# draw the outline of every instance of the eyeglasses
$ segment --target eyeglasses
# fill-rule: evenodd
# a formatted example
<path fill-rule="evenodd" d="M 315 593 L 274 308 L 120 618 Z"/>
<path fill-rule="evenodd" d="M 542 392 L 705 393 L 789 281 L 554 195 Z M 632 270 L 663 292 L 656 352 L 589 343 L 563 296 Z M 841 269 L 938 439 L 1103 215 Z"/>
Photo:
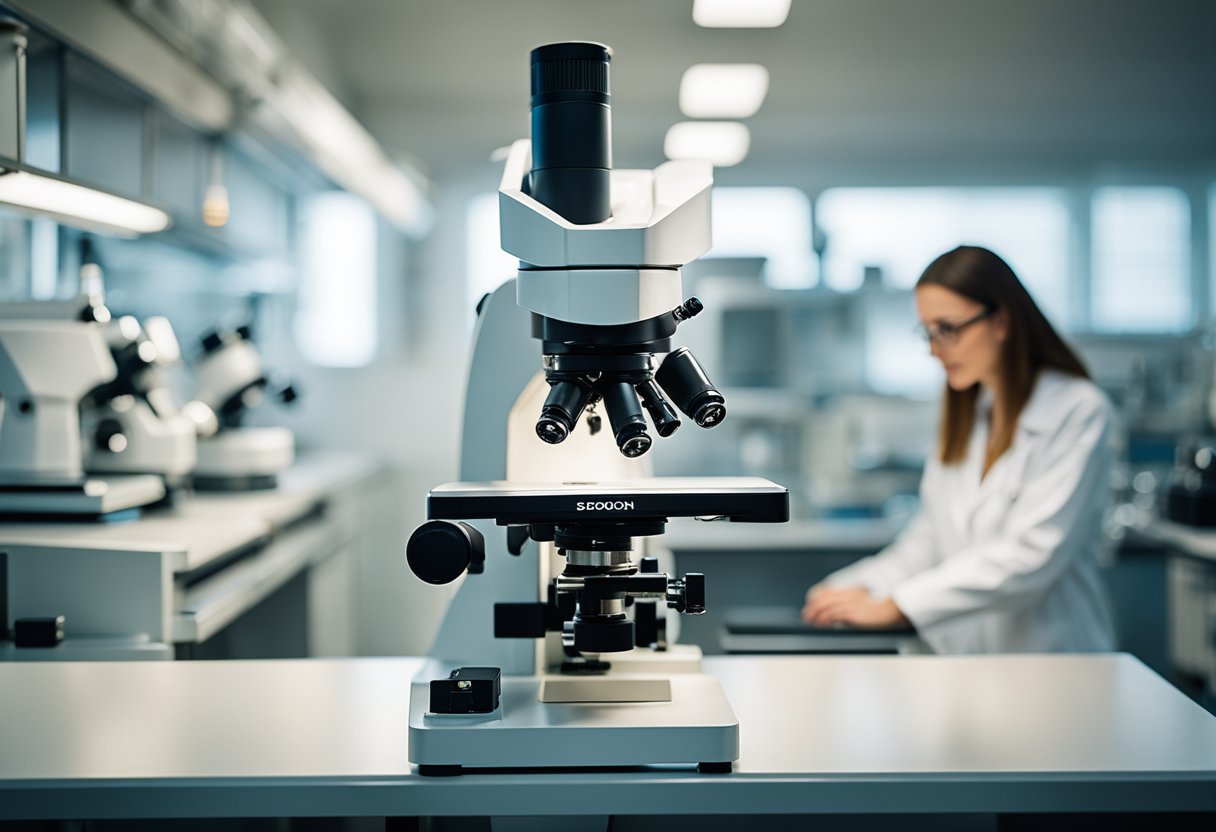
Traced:
<path fill-rule="evenodd" d="M 963 331 L 974 324 L 989 318 L 997 311 L 993 308 L 989 308 L 972 317 L 956 323 L 945 321 L 927 325 L 923 324 L 917 326 L 914 331 L 928 344 L 935 342 L 942 346 L 949 346 L 955 344 Z"/>

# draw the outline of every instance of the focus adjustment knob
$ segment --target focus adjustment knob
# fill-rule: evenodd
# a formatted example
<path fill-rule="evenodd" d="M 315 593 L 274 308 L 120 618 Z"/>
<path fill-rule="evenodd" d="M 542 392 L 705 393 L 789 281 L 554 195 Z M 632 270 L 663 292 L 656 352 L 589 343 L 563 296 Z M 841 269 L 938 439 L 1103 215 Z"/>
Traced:
<path fill-rule="evenodd" d="M 641 558 L 639 568 L 639 572 L 643 574 L 657 574 L 659 571 L 659 562 L 657 557 L 649 556 Z"/>
<path fill-rule="evenodd" d="M 407 542 L 406 555 L 407 563 L 414 574 L 427 583 L 440 585 L 452 582 L 465 572 L 478 573 L 484 571 L 484 538 L 477 529 L 465 523 L 435 520 L 427 522 L 415 530 Z"/>
<path fill-rule="evenodd" d="M 683 612 L 690 614 L 701 614 L 705 612 L 706 597 L 705 592 L 705 577 L 703 573 L 687 573 L 685 577 L 685 608 Z"/>

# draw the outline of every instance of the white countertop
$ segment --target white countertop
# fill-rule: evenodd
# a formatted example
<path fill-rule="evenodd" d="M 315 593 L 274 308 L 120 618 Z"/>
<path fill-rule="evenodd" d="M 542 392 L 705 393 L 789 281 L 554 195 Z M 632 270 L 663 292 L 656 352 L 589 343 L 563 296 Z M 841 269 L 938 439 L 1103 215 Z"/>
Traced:
<path fill-rule="evenodd" d="M 363 457 L 327 454 L 304 457 L 280 475 L 279 485 L 276 489 L 233 492 L 198 492 L 182 495 L 173 507 L 146 510 L 138 520 L 112 523 L 80 522 L 0 523 L 0 546 L 18 546 L 105 552 L 109 551 L 142 552 L 172 555 L 174 572 L 192 572 L 221 557 L 257 544 L 309 513 L 337 489 L 372 473 L 377 466 Z"/>
<path fill-rule="evenodd" d="M 706 660 L 707 670 L 720 678 L 740 722 L 741 756 L 732 775 L 704 775 L 684 769 L 470 774 L 454 778 L 420 778 L 406 761 L 409 681 L 422 662 L 414 658 L 230 662 L 0 664 L 0 818 L 537 814 L 697 814 L 863 812 L 1216 811 L 1216 719 L 1126 654 L 1095 656 L 903 657 L 725 657 Z"/>

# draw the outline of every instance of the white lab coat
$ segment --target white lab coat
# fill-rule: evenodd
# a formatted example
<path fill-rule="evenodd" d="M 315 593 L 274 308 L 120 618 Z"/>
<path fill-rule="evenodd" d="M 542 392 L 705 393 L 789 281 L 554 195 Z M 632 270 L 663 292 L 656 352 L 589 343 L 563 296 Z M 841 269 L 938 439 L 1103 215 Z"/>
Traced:
<path fill-rule="evenodd" d="M 863 585 L 876 597 L 891 597 L 931 649 L 939 653 L 1055 652 L 1100 651 L 1114 649 L 1112 619 L 1099 570 L 1106 543 L 1100 524 L 1109 496 L 1108 478 L 1111 461 L 1112 408 L 1093 382 L 1052 370 L 1044 370 L 1020 416 L 1013 443 L 980 480 L 988 437 L 989 394 L 981 396 L 965 460 L 944 466 L 935 450 L 929 458 L 921 481 L 921 507 L 907 529 L 886 549 L 832 574 L 826 582 L 836 586 Z"/>

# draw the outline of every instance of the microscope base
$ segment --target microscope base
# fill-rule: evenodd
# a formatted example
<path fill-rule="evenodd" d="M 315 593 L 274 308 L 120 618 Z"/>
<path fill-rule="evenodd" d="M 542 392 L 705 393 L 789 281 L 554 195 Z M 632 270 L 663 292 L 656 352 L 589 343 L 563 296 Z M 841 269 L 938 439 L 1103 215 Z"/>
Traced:
<path fill-rule="evenodd" d="M 10 483 L 0 485 L 0 516 L 8 520 L 31 518 L 117 519 L 117 514 L 157 503 L 166 495 L 163 478 L 153 475 L 134 475 L 99 478 L 91 477 L 80 483 L 57 484 Z"/>
<path fill-rule="evenodd" d="M 194 484 L 197 490 L 243 490 L 275 488 L 278 474 L 294 462 L 294 438 L 290 429 L 279 427 L 262 428 L 231 428 L 198 442 L 198 462 L 194 472 Z"/>
<path fill-rule="evenodd" d="M 447 678 L 450 667 L 431 664 L 412 683 L 408 748 L 409 761 L 419 765 L 420 774 L 448 775 L 461 773 L 465 769 L 569 768 L 662 765 L 698 766 L 703 772 L 726 771 L 738 756 L 738 723 L 717 679 L 704 674 L 678 674 L 667 678 L 651 677 L 670 684 L 671 701 L 645 702 L 590 702 L 544 703 L 540 699 L 545 677 L 502 677 L 500 706 L 494 713 L 465 715 L 427 714 L 430 679 Z"/>

